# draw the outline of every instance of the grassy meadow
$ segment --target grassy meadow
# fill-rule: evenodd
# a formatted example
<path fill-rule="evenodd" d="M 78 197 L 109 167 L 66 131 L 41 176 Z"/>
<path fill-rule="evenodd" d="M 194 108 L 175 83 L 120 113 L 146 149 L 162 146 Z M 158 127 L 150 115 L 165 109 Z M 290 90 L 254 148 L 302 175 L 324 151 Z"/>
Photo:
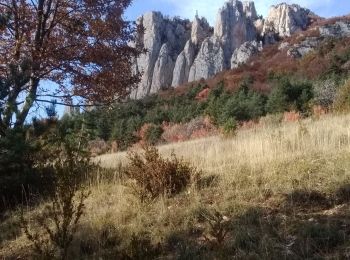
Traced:
<path fill-rule="evenodd" d="M 86 208 L 69 253 L 75 259 L 343 259 L 349 259 L 350 253 L 350 115 L 327 115 L 317 118 L 310 118 L 296 122 L 278 123 L 275 117 L 269 116 L 262 119 L 260 124 L 249 129 L 238 130 L 235 136 L 229 137 L 214 136 L 209 138 L 160 146 L 158 151 L 166 157 L 174 153 L 202 171 L 199 180 L 185 191 L 175 196 L 169 197 L 164 196 L 150 201 L 141 201 L 134 191 L 132 183 L 123 173 L 123 168 L 128 164 L 127 153 L 107 154 L 96 159 L 106 170 L 98 172 L 89 185 L 90 195 L 86 202 Z M 19 227 L 20 211 L 8 212 L 0 226 L 0 259 L 28 258 L 31 245 Z M 27 217 L 32 218 L 41 213 L 44 203 L 27 211 Z"/>

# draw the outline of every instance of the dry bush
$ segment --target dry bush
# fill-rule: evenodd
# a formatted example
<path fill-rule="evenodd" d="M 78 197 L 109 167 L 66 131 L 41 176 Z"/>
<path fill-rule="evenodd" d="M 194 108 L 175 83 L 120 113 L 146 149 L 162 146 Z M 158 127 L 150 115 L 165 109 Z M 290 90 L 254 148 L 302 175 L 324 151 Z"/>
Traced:
<path fill-rule="evenodd" d="M 145 146 L 143 154 L 135 152 L 131 152 L 128 154 L 129 164 L 126 168 L 126 175 L 137 182 L 136 190 L 142 199 L 150 198 L 153 199 L 162 195 L 174 195 L 179 193 L 191 184 L 199 175 L 199 171 L 186 162 L 179 160 L 173 153 L 170 159 L 166 159 L 161 156 L 157 148 L 150 146 Z"/>
<path fill-rule="evenodd" d="M 213 243 L 220 246 L 221 245 L 225 242 L 225 240 L 232 228 L 232 223 L 229 218 L 218 211 L 216 210 L 211 210 L 203 209 L 199 214 L 199 220 L 204 222 L 207 226 L 208 232 L 204 235 L 204 239 L 209 243 Z"/>

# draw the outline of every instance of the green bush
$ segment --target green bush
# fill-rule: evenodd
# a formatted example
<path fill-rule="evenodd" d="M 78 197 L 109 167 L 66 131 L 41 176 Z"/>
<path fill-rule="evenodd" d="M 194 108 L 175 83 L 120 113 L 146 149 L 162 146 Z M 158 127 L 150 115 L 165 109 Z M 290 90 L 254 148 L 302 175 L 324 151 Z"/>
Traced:
<path fill-rule="evenodd" d="M 145 138 L 148 144 L 154 145 L 158 143 L 159 142 L 164 131 L 162 127 L 158 125 L 151 124 L 146 130 L 145 134 Z"/>
<path fill-rule="evenodd" d="M 37 157 L 40 147 L 38 143 L 26 138 L 25 130 L 21 129 L 8 129 L 5 136 L 0 136 L 0 209 L 12 207 L 23 202 L 24 194 L 38 194 L 45 195 L 49 194 L 53 184 L 53 177 L 51 173 L 37 167 L 36 168 Z"/>
<path fill-rule="evenodd" d="M 266 104 L 266 108 L 267 112 L 272 113 L 277 113 L 294 110 L 302 112 L 306 112 L 309 108 L 309 102 L 314 96 L 312 87 L 311 83 L 303 81 L 299 82 L 291 82 L 290 78 L 283 77 L 275 81 L 275 86 L 272 90 L 269 96 Z"/>
<path fill-rule="evenodd" d="M 331 78 L 322 81 L 318 81 L 314 82 L 313 86 L 313 90 L 315 95 L 314 99 L 314 103 L 321 106 L 325 108 L 329 108 L 332 106 L 335 99 L 338 87 L 337 84 L 336 80 L 335 80 Z"/>
<path fill-rule="evenodd" d="M 266 99 L 263 95 L 259 93 L 249 89 L 249 86 L 245 83 L 243 83 L 238 91 L 232 94 L 227 92 L 223 90 L 223 85 L 219 85 L 217 88 L 213 89 L 211 94 L 209 96 L 208 107 L 207 105 L 206 113 L 213 119 L 214 123 L 220 126 L 224 126 L 226 122 L 234 118 L 239 121 L 245 121 L 259 118 L 261 116 L 265 115 L 265 107 Z"/>
<path fill-rule="evenodd" d="M 247 121 L 253 119 L 257 119 L 265 114 L 265 98 L 260 94 L 256 92 L 249 90 L 241 88 L 239 91 L 229 98 L 223 108 L 223 115 L 224 119 L 233 117 L 240 121 Z"/>
<path fill-rule="evenodd" d="M 237 129 L 238 125 L 236 120 L 234 119 L 236 118 L 231 118 L 229 119 L 224 123 L 223 128 L 224 134 L 228 136 L 234 135 Z"/>

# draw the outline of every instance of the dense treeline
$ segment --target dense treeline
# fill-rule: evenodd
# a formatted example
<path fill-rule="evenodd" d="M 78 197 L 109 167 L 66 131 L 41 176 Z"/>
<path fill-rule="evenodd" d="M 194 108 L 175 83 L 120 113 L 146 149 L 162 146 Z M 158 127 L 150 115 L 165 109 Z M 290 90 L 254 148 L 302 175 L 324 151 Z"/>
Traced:
<path fill-rule="evenodd" d="M 196 98 L 200 92 L 207 88 L 205 85 L 199 85 L 192 87 L 188 93 L 178 96 L 163 98 L 159 96 L 151 96 L 141 100 L 133 100 L 120 104 L 115 105 L 109 109 L 99 108 L 82 114 L 66 115 L 61 120 L 62 124 L 69 128 L 76 130 L 84 128 L 88 130 L 91 140 L 98 138 L 107 141 L 116 140 L 120 148 L 124 149 L 138 141 L 137 131 L 145 124 L 153 124 L 157 126 L 161 126 L 163 122 L 178 123 L 186 123 L 199 116 L 209 116 L 214 124 L 218 127 L 224 127 L 229 122 L 240 122 L 244 121 L 255 120 L 269 113 L 279 113 L 294 110 L 307 114 L 311 108 L 314 95 L 314 90 L 311 82 L 303 80 L 294 80 L 287 76 L 280 76 L 271 79 L 271 84 L 274 86 L 270 94 L 265 94 L 251 89 L 250 87 L 253 82 L 253 78 L 247 78 L 242 81 L 237 91 L 233 92 L 226 91 L 223 83 L 210 90 L 208 96 L 203 100 Z"/>
<path fill-rule="evenodd" d="M 176 124 L 181 123 L 185 124 L 196 118 L 208 115 L 215 126 L 226 131 L 233 131 L 240 122 L 257 119 L 268 114 L 275 114 L 290 111 L 294 111 L 306 116 L 310 115 L 315 106 L 320 106 L 326 110 L 334 109 L 341 110 L 347 107 L 348 90 L 345 83 L 348 77 L 348 70 L 347 65 L 350 59 L 350 47 L 336 49 L 338 42 L 341 46 L 341 40 L 330 39 L 326 41 L 314 52 L 303 58 L 300 62 L 310 59 L 325 59 L 329 60 L 325 69 L 320 75 L 313 79 L 303 76 L 298 72 L 293 71 L 279 72 L 270 71 L 267 76 L 267 84 L 270 88 L 269 92 L 256 91 L 253 87 L 258 80 L 248 73 L 243 78 L 234 91 L 226 89 L 224 82 L 219 83 L 216 87 L 210 89 L 204 84 L 193 85 L 186 93 L 181 95 L 170 92 L 166 96 L 155 95 L 147 97 L 141 100 L 131 100 L 111 106 L 107 108 L 99 107 L 89 112 L 63 117 L 61 121 L 63 125 L 75 131 L 82 129 L 88 130 L 90 140 L 101 139 L 107 141 L 117 141 L 119 149 L 124 149 L 139 141 L 140 137 L 138 133 L 144 124 L 151 124 L 149 136 L 153 144 L 161 135 L 163 122 Z M 206 92 L 203 98 L 202 92 Z"/>

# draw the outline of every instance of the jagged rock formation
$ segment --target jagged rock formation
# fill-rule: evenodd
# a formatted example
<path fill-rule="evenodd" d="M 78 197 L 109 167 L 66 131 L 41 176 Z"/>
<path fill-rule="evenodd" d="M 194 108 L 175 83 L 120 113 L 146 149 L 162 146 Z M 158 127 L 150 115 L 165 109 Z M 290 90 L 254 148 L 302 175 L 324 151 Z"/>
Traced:
<path fill-rule="evenodd" d="M 325 39 L 330 37 L 335 38 L 350 37 L 350 21 L 338 21 L 333 24 L 324 25 L 314 29 L 319 30 L 320 36 L 318 37 L 307 37 L 302 41 L 297 44 L 290 46 L 289 42 L 284 42 L 279 46 L 279 50 L 287 49 L 287 55 L 294 58 L 300 58 L 315 50 L 322 42 Z"/>
<path fill-rule="evenodd" d="M 174 67 L 172 83 L 171 85 L 175 87 L 187 82 L 186 79 L 190 78 L 189 77 L 190 70 L 193 63 L 195 57 L 196 47 L 192 41 L 188 41 L 186 44 L 184 51 L 181 52 L 176 61 L 175 67 Z"/>
<path fill-rule="evenodd" d="M 225 63 L 225 56 L 224 51 L 218 38 L 213 36 L 212 37 L 205 39 L 202 44 L 198 54 L 192 66 L 191 67 L 188 80 L 189 82 L 197 80 L 204 78 L 206 79 L 225 69 L 226 68 Z"/>
<path fill-rule="evenodd" d="M 152 83 L 150 93 L 154 93 L 158 91 L 160 86 L 161 87 L 167 87 L 171 85 L 172 81 L 172 77 L 175 64 L 175 63 L 172 56 L 172 52 L 171 48 L 168 43 L 166 43 L 162 45 L 162 46 L 159 53 L 159 56 L 155 64 L 154 69 Z"/>
<path fill-rule="evenodd" d="M 176 87 L 184 83 L 188 82 L 190 75 L 191 66 L 192 66 L 196 55 L 198 52 L 198 47 L 202 44 L 205 39 L 209 37 L 212 32 L 212 29 L 205 18 L 199 18 L 197 14 L 192 24 L 191 33 L 191 39 L 187 41 L 184 49 L 177 58 L 173 74 L 172 86 Z"/>
<path fill-rule="evenodd" d="M 231 59 L 231 68 L 237 68 L 241 65 L 245 64 L 252 56 L 256 54 L 260 51 L 262 50 L 262 44 L 257 42 L 258 41 L 248 41 L 243 44 L 238 48 L 237 48 L 234 52 Z"/>
<path fill-rule="evenodd" d="M 137 23 L 144 27 L 144 35 L 138 35 L 136 44 L 140 45 L 148 51 L 138 58 L 135 65 L 135 72 L 142 72 L 142 78 L 138 88 L 131 94 L 131 98 L 139 98 L 156 92 L 162 87 L 166 88 L 170 86 L 172 82 L 172 74 L 177 57 L 184 48 L 187 41 L 190 37 L 191 33 L 191 24 L 189 20 L 182 20 L 177 18 L 169 19 L 165 18 L 160 12 L 150 12 L 145 14 L 137 20 Z"/>
<path fill-rule="evenodd" d="M 143 54 L 135 62 L 134 71 L 143 73 L 142 79 L 138 89 L 132 93 L 131 98 L 139 98 L 156 92 L 162 88 L 175 87 L 182 84 L 203 78 L 206 79 L 213 76 L 217 73 L 227 69 L 234 68 L 244 63 L 261 49 L 261 39 L 266 44 L 275 42 L 277 38 L 289 36 L 295 32 L 306 28 L 309 23 L 310 11 L 295 5 L 280 4 L 271 8 L 269 16 L 265 20 L 258 16 L 253 2 L 243 2 L 236 0 L 228 0 L 218 12 L 215 27 L 211 28 L 205 18 L 196 17 L 192 22 L 176 18 L 168 19 L 158 12 L 147 13 L 138 19 L 137 23 L 141 24 L 145 29 L 143 35 L 138 35 L 135 43 L 147 49 L 147 53 Z"/>
<path fill-rule="evenodd" d="M 263 32 L 267 33 L 272 31 L 280 37 L 289 37 L 294 33 L 300 30 L 305 30 L 310 21 L 310 15 L 312 14 L 310 10 L 303 8 L 298 5 L 289 5 L 285 3 L 280 4 L 271 7 L 268 16 L 265 21 L 264 26 Z"/>
<path fill-rule="evenodd" d="M 254 5 L 254 2 L 247 3 L 243 3 L 239 1 L 232 0 L 228 2 L 220 9 L 218 14 L 214 31 L 214 36 L 220 44 L 224 52 L 225 58 L 225 68 L 229 68 L 229 64 L 233 51 L 245 42 L 248 41 L 255 40 L 257 35 L 256 30 L 254 24 L 254 20 L 257 19 L 256 12 Z"/>
<path fill-rule="evenodd" d="M 212 29 L 209 24 L 205 18 L 201 18 L 201 19 L 196 15 L 194 20 L 192 23 L 191 35 L 191 39 L 192 43 L 196 45 L 200 45 L 204 40 L 205 38 L 210 37 Z"/>

